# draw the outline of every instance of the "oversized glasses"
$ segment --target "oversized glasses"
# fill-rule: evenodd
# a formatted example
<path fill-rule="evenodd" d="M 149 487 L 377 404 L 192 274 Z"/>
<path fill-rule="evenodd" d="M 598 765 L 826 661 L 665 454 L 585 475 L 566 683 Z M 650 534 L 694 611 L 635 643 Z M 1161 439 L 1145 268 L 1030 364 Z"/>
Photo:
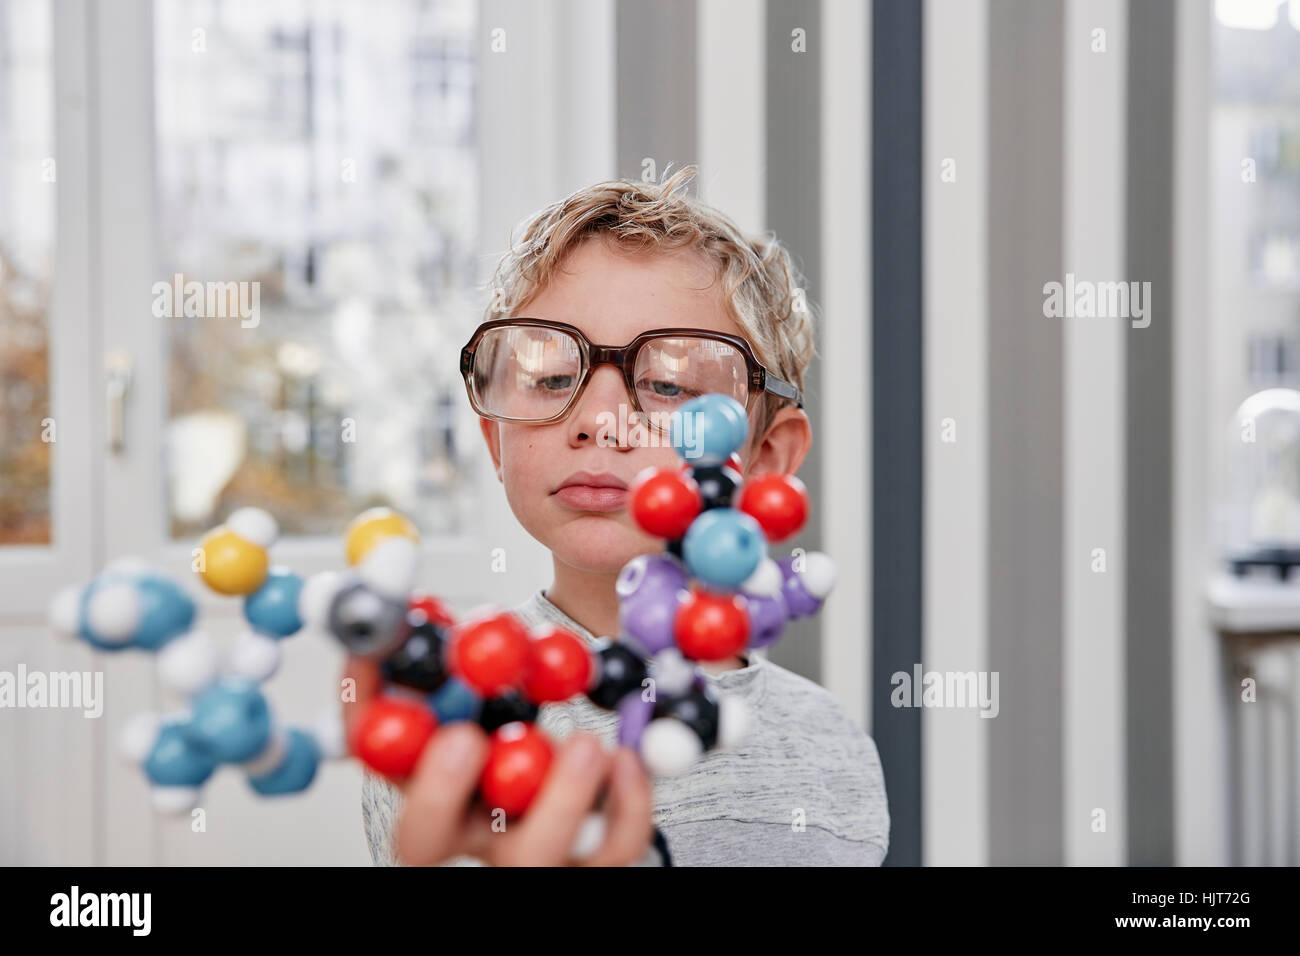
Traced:
<path fill-rule="evenodd" d="M 563 420 L 578 401 L 597 365 L 608 364 L 620 368 L 635 409 L 653 423 L 664 423 L 678 406 L 700 395 L 716 392 L 732 396 L 749 411 L 757 395 L 765 392 L 804 405 L 798 388 L 768 373 L 742 337 L 700 329 L 670 328 L 645 331 L 622 348 L 592 344 L 574 325 L 533 318 L 507 318 L 482 323 L 461 352 L 460 366 L 472 407 L 479 416 L 499 421 L 540 424 Z"/>

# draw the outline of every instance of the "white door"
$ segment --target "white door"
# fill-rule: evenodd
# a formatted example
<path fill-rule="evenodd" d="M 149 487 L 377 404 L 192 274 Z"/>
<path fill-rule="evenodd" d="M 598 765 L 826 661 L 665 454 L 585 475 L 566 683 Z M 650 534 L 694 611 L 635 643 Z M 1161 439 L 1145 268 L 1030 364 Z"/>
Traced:
<path fill-rule="evenodd" d="M 88 575 L 97 560 L 96 526 L 99 504 L 93 474 L 96 464 L 92 436 L 98 404 L 92 388 L 94 349 L 89 334 L 89 235 L 84 213 L 87 185 L 85 74 L 81 58 L 55 43 L 56 36 L 74 40 L 85 27 L 81 9 L 40 0 L 0 0 L 0 269 L 0 571 L 0 670 L 26 704 L 27 675 L 93 671 L 99 666 L 87 647 L 51 639 L 45 620 L 48 603 L 62 583 Z M 84 709 L 15 706 L 17 697 L 0 711 L 0 864 L 65 864 L 94 862 L 94 768 L 103 724 Z"/>
<path fill-rule="evenodd" d="M 208 3 L 121 4 L 95 24 L 98 205 L 93 220 L 114 225 L 97 236 L 103 350 L 132 370 L 120 444 L 106 454 L 103 483 L 105 556 L 141 555 L 191 584 L 191 553 L 201 533 L 243 504 L 266 507 L 283 526 L 271 558 L 304 574 L 343 566 L 341 533 L 350 517 L 375 503 L 391 504 L 414 518 L 423 531 L 422 584 L 461 608 L 481 601 L 486 554 L 476 473 L 479 464 L 453 355 L 474 323 L 476 196 L 458 183 L 474 173 L 471 4 L 452 4 L 429 17 L 418 3 L 316 10 L 296 5 L 242 6 L 239 18 L 212 19 Z M 138 772 L 112 764 L 103 801 L 105 862 L 181 864 L 365 863 L 356 763 L 327 766 L 306 795 L 273 800 L 256 799 L 239 772 L 223 767 L 204 790 L 202 822 L 153 815 Z M 342 654 L 328 635 L 305 632 L 287 640 L 283 665 L 265 688 L 277 719 L 302 726 L 337 705 Z M 114 709 L 107 722 L 113 736 L 134 710 L 174 705 L 156 684 L 148 661 L 114 660 L 111 683 L 133 706 Z M 241 619 L 239 602 L 195 588 L 205 625 L 224 643 L 232 639 Z M 219 292 L 187 308 L 159 288 L 193 281 Z"/>
<path fill-rule="evenodd" d="M 549 555 L 518 528 L 490 469 L 458 375 L 458 352 L 483 311 L 482 284 L 509 228 L 568 188 L 614 173 L 597 153 L 591 169 L 558 166 L 574 126 L 612 146 L 612 119 L 594 124 L 518 97 L 520 80 L 542 81 L 584 41 L 556 35 L 486 72 L 480 65 L 491 39 L 479 19 L 528 37 L 543 28 L 544 11 L 470 0 L 365 5 L 246 4 L 230 16 L 208 2 L 0 0 L 0 14 L 19 23 L 0 37 L 25 37 L 20 78 L 4 77 L 0 162 L 30 168 L 21 231 L 13 226 L 17 189 L 0 208 L 1 239 L 34 255 L 49 245 L 51 301 L 35 317 L 25 366 L 49 380 L 48 401 L 9 389 L 57 427 L 36 454 L 10 455 L 15 430 L 0 431 L 5 467 L 0 512 L 0 668 L 102 671 L 104 713 L 0 711 L 0 862 L 130 864 L 366 863 L 355 761 L 328 765 L 305 795 L 269 800 L 254 797 L 237 770 L 223 767 L 203 791 L 203 826 L 153 813 L 143 775 L 113 752 L 125 722 L 136 713 L 185 705 L 158 685 L 148 655 L 100 653 L 53 639 L 44 620 L 50 599 L 63 584 L 83 583 L 113 558 L 138 555 L 182 583 L 199 602 L 201 624 L 228 646 L 241 622 L 240 602 L 205 591 L 190 571 L 191 551 L 204 531 L 244 504 L 265 507 L 282 525 L 271 559 L 305 575 L 343 565 L 341 532 L 353 514 L 386 503 L 412 516 L 422 531 L 421 585 L 462 610 L 488 601 L 510 607 L 549 581 Z M 336 707 L 342 655 L 327 635 L 302 633 L 287 640 L 283 665 L 265 688 L 276 718 L 299 726 Z M 205 289 L 190 312 L 161 292 L 179 277 Z M 507 551 L 508 574 L 493 573 L 492 556 Z M 52 90 L 43 102 L 30 91 L 42 81 Z M 0 293 L 15 286 L 8 263 Z"/>

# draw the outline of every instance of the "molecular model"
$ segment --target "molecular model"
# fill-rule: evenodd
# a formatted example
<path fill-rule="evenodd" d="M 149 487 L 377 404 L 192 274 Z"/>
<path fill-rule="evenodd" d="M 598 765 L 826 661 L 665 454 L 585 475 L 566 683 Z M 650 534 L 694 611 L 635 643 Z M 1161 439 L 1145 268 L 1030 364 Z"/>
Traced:
<path fill-rule="evenodd" d="M 698 662 L 725 661 L 744 649 L 770 647 L 789 620 L 817 613 L 834 583 L 834 563 L 820 552 L 775 561 L 767 556 L 767 543 L 785 540 L 804 526 L 809 508 L 805 487 L 792 475 L 764 475 L 743 485 L 736 452 L 745 441 L 748 425 L 743 407 L 728 396 L 706 394 L 683 405 L 674 419 L 670 442 L 686 460 L 680 468 L 646 469 L 629 489 L 629 509 L 642 530 L 666 540 L 665 552 L 632 559 L 617 578 L 621 628 L 618 639 L 601 638 L 594 650 L 564 627 L 533 629 L 509 612 L 489 608 L 459 622 L 435 597 L 410 593 L 415 558 L 414 529 L 402 516 L 382 509 L 360 516 L 348 530 L 346 551 L 352 570 L 313 577 L 304 592 L 303 615 L 329 630 L 352 654 L 379 661 L 386 688 L 358 716 L 348 745 L 371 769 L 396 782 L 410 775 L 438 725 L 472 719 L 491 734 L 489 755 L 478 789 L 485 804 L 514 817 L 524 813 L 545 780 L 554 752 L 548 736 L 535 725 L 540 706 L 584 694 L 593 704 L 619 713 L 618 742 L 637 750 L 652 775 L 680 775 L 705 751 L 737 744 L 748 721 L 741 700 L 717 695 L 697 667 Z"/>
<path fill-rule="evenodd" d="M 211 635 L 195 626 L 196 603 L 178 584 L 138 560 L 126 559 L 110 565 L 86 586 L 64 588 L 51 603 L 50 622 L 58 633 L 78 636 L 99 650 L 118 651 L 133 648 L 154 653 L 160 682 L 189 699 L 190 709 L 168 715 L 140 714 L 128 721 L 119 744 L 123 755 L 142 769 L 149 782 L 154 806 L 164 812 L 187 812 L 198 805 L 202 787 L 221 764 L 239 766 L 253 790 L 264 796 L 302 792 L 311 784 L 323 759 L 344 756 L 342 724 L 336 713 L 326 713 L 311 731 L 277 724 L 259 685 L 277 671 L 281 657 L 280 641 L 298 632 L 304 626 L 299 610 L 303 579 L 285 568 L 270 565 L 268 550 L 279 534 L 275 520 L 261 509 L 243 508 L 201 540 L 196 570 L 201 579 L 219 594 L 242 597 L 245 624 L 224 662 Z"/>
<path fill-rule="evenodd" d="M 122 749 L 143 768 L 159 809 L 182 810 L 196 805 L 199 789 L 221 763 L 240 766 L 255 791 L 266 796 L 306 790 L 323 759 L 351 754 L 394 783 L 409 777 L 439 725 L 473 720 L 490 735 L 489 754 L 477 788 L 482 804 L 516 818 L 525 813 L 547 777 L 555 747 L 536 722 L 541 705 L 581 697 L 619 714 L 618 741 L 638 752 L 651 775 L 680 775 L 707 750 L 736 746 L 749 720 L 741 700 L 716 694 L 697 665 L 772 645 L 790 620 L 818 613 L 835 580 L 834 564 L 818 552 L 773 560 L 767 547 L 799 532 L 810 511 L 805 487 L 791 475 L 768 474 L 743 483 L 737 454 L 749 430 L 743 406 L 725 395 L 705 395 L 684 404 L 673 417 L 669 440 L 684 460 L 680 467 L 645 469 L 628 489 L 629 512 L 642 530 L 665 541 L 665 550 L 630 560 L 618 576 L 619 635 L 591 646 L 563 627 L 532 628 L 512 613 L 489 606 L 458 619 L 436 596 L 414 590 L 419 534 L 409 519 L 385 507 L 368 510 L 345 530 L 346 569 L 303 578 L 270 562 L 268 551 L 279 533 L 273 517 L 256 508 L 241 508 L 201 540 L 198 575 L 216 593 L 243 598 L 246 624 L 223 667 L 210 638 L 194 626 L 195 604 L 178 585 L 145 566 L 117 563 L 85 587 L 62 591 L 50 611 L 53 625 L 107 651 L 133 647 L 156 653 L 159 679 L 191 699 L 190 711 L 164 718 L 147 715 L 129 725 Z M 383 682 L 379 692 L 361 706 L 345 741 L 337 709 L 313 731 L 279 728 L 259 687 L 280 665 L 280 641 L 309 626 L 328 631 L 350 654 L 377 662 Z M 575 858 L 591 851 L 600 836 L 599 814 L 592 814 L 579 837 Z"/>
<path fill-rule="evenodd" d="M 744 407 L 728 396 L 711 393 L 684 403 L 673 417 L 669 441 L 685 460 L 681 468 L 648 468 L 636 477 L 628 494 L 632 517 L 645 532 L 667 540 L 664 553 L 638 556 L 624 567 L 615 585 L 620 601 L 620 645 L 637 648 L 650 662 L 644 673 L 654 679 L 654 699 L 637 692 L 620 702 L 620 741 L 636 746 L 651 773 L 671 776 L 686 771 L 705 749 L 734 746 L 748 721 L 740 701 L 717 696 L 691 662 L 725 661 L 746 648 L 763 649 L 776 642 L 789 620 L 817 614 L 834 584 L 835 568 L 829 556 L 816 552 L 775 560 L 767 556 L 767 545 L 788 539 L 802 528 L 810 511 L 806 488 L 795 476 L 772 473 L 743 482 L 737 453 L 749 432 Z M 642 676 L 638 662 L 627 665 Z"/>

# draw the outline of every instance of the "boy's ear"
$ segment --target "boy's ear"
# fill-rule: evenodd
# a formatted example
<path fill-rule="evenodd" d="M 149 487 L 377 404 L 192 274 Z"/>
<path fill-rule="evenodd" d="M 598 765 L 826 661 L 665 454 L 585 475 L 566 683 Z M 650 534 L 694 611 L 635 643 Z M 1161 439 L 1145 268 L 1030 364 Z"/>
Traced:
<path fill-rule="evenodd" d="M 501 465 L 500 436 L 497 422 L 480 416 L 480 427 L 489 451 L 498 480 L 504 482 Z"/>
<path fill-rule="evenodd" d="M 787 407 L 779 410 L 773 418 L 763 436 L 751 442 L 749 456 L 744 463 L 746 476 L 772 473 L 797 474 L 812 445 L 812 431 L 808 417 L 802 409 Z"/>

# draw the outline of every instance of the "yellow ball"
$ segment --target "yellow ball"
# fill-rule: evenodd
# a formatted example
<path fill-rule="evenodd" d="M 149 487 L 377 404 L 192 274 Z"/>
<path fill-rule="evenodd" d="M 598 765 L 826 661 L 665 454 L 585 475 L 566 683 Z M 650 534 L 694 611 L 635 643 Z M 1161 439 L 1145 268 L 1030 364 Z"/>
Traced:
<path fill-rule="evenodd" d="M 346 555 L 349 565 L 355 566 L 363 561 L 370 550 L 384 538 L 395 535 L 402 535 L 417 543 L 419 539 L 418 530 L 406 517 L 391 509 L 384 507 L 377 507 L 365 511 L 351 522 L 345 534 Z"/>
<path fill-rule="evenodd" d="M 203 569 L 199 572 L 205 583 L 215 591 L 224 595 L 245 596 L 259 589 L 267 577 L 269 558 L 267 551 L 258 545 L 234 533 L 223 525 L 209 532 L 199 543 L 203 556 Z"/>

